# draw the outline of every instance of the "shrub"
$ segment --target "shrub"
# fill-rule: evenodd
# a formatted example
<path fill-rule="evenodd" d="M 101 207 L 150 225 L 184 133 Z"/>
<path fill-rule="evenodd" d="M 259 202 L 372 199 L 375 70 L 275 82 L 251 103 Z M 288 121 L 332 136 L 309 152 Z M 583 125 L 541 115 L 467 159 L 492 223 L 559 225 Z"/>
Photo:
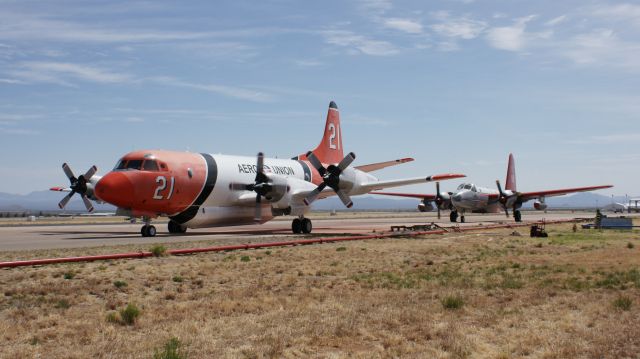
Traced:
<path fill-rule="evenodd" d="M 140 310 L 133 304 L 129 303 L 126 308 L 121 310 L 120 312 L 120 316 L 123 324 L 131 325 L 135 324 L 136 321 L 140 314 Z"/>
<path fill-rule="evenodd" d="M 66 272 L 63 274 L 63 278 L 67 280 L 70 280 L 74 278 L 75 276 L 76 275 L 72 272 Z"/>
<path fill-rule="evenodd" d="M 615 308 L 626 311 L 630 310 L 632 303 L 632 302 L 631 298 L 625 296 L 621 296 L 614 300 L 613 304 Z"/>
<path fill-rule="evenodd" d="M 243 256 L 239 259 L 243 262 L 247 262 L 250 261 L 250 257 L 245 255 L 246 256 Z"/>
<path fill-rule="evenodd" d="M 66 299 L 61 299 L 57 301 L 55 305 L 55 308 L 63 309 L 67 309 L 71 306 L 68 300 Z"/>
<path fill-rule="evenodd" d="M 179 283 L 183 282 L 183 278 L 181 276 L 177 275 L 172 278 L 173 281 Z"/>
<path fill-rule="evenodd" d="M 461 296 L 456 295 L 452 295 L 444 298 L 443 298 L 441 302 L 444 308 L 448 310 L 454 310 L 459 309 L 464 305 L 464 301 Z"/>
<path fill-rule="evenodd" d="M 634 248 L 634 244 L 630 242 L 628 242 L 627 247 L 628 249 L 632 249 Z"/>
<path fill-rule="evenodd" d="M 264 253 L 267 255 L 271 255 L 272 253 L 272 252 L 268 250 Z"/>
<path fill-rule="evenodd" d="M 180 348 L 181 344 L 179 340 L 174 337 L 169 340 L 164 346 L 163 351 L 156 350 L 153 357 L 155 359 L 179 359 L 186 358 L 186 355 L 180 352 Z"/>
<path fill-rule="evenodd" d="M 107 322 L 112 323 L 119 323 L 120 321 L 119 317 L 118 319 L 118 314 L 115 312 L 109 312 L 106 317 Z"/>
<path fill-rule="evenodd" d="M 345 251 L 348 249 L 345 247 L 340 247 L 336 248 L 336 251 Z"/>
<path fill-rule="evenodd" d="M 113 283 L 115 287 L 120 288 L 126 287 L 128 285 L 125 281 L 117 280 Z"/>
<path fill-rule="evenodd" d="M 151 253 L 156 257 L 166 256 L 166 252 L 167 248 L 162 245 L 154 245 L 150 250 Z"/>

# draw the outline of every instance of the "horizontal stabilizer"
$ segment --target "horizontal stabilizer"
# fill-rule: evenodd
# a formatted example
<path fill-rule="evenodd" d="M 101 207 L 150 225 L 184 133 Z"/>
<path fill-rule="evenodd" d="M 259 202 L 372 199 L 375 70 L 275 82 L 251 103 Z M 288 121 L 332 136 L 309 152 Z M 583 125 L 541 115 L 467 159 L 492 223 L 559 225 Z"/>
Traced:
<path fill-rule="evenodd" d="M 396 160 L 376 163 L 363 165 L 355 167 L 355 168 L 364 172 L 371 172 L 379 170 L 388 167 L 397 165 L 414 161 L 414 159 L 412 158 L 401 158 L 403 159 L 398 159 Z"/>
<path fill-rule="evenodd" d="M 466 175 L 460 174 L 440 174 L 432 176 L 411 178 L 397 180 L 383 181 L 378 181 L 364 184 L 359 187 L 367 192 L 375 191 L 387 188 L 403 186 L 407 185 L 418 184 L 428 182 L 439 181 L 458 178 L 466 177 Z"/>

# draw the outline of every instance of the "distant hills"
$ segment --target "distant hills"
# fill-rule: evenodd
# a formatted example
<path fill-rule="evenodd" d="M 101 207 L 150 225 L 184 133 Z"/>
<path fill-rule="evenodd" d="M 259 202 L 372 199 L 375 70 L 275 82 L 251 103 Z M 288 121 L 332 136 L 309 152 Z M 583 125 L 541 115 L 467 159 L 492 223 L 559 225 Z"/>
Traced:
<path fill-rule="evenodd" d="M 38 191 L 23 195 L 0 193 L 0 211 L 7 212 L 36 212 L 40 211 L 51 212 L 60 211 L 57 206 L 58 202 L 63 198 L 66 193 L 47 191 Z M 351 210 L 416 210 L 419 200 L 415 199 L 395 198 L 380 196 L 367 195 L 353 197 L 354 205 Z M 595 193 L 585 192 L 569 196 L 551 197 L 546 200 L 550 208 L 588 208 L 603 207 L 612 203 L 612 198 Z M 346 210 L 337 197 L 332 197 L 315 202 L 312 207 L 317 210 Z M 67 206 L 66 212 L 84 212 L 85 208 L 79 196 L 75 195 Z M 111 212 L 115 211 L 115 207 L 107 204 L 94 204 L 97 211 L 106 211 Z M 625 203 L 626 199 L 624 196 L 613 197 L 613 202 Z M 533 201 L 526 203 L 525 208 L 532 208 Z"/>

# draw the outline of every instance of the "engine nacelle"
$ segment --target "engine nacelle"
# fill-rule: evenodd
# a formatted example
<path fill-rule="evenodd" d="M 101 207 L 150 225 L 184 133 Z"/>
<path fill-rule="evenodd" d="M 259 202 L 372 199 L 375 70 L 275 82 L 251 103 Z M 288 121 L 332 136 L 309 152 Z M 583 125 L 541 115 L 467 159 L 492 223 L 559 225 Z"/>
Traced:
<path fill-rule="evenodd" d="M 547 204 L 541 201 L 535 201 L 533 205 L 536 210 L 545 210 L 548 206 Z"/>
<path fill-rule="evenodd" d="M 270 189 L 265 195 L 265 199 L 271 202 L 278 202 L 288 192 L 289 188 L 287 180 L 288 179 L 278 175 L 267 173 L 268 182 Z"/>
<path fill-rule="evenodd" d="M 426 202 L 421 202 L 418 206 L 418 210 L 421 212 L 430 212 L 434 210 L 434 205 L 430 202 L 424 203 Z"/>

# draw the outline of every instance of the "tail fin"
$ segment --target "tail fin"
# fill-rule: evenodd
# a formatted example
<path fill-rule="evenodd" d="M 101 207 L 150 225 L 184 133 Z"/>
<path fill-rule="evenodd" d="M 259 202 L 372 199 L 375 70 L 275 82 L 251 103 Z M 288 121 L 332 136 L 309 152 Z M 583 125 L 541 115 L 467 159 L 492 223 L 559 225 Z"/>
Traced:
<path fill-rule="evenodd" d="M 331 164 L 339 163 L 344 157 L 343 152 L 341 128 L 338 108 L 335 102 L 331 101 L 329 107 L 323 137 L 321 143 L 312 151 L 315 155 L 322 163 Z M 306 159 L 306 155 L 302 154 L 294 158 L 302 160 Z"/>
<path fill-rule="evenodd" d="M 508 164 L 506 181 L 506 185 L 505 189 L 508 190 L 512 190 L 510 191 L 516 192 L 516 179 L 515 166 L 515 162 L 513 154 L 510 154 L 509 157 Z"/>

